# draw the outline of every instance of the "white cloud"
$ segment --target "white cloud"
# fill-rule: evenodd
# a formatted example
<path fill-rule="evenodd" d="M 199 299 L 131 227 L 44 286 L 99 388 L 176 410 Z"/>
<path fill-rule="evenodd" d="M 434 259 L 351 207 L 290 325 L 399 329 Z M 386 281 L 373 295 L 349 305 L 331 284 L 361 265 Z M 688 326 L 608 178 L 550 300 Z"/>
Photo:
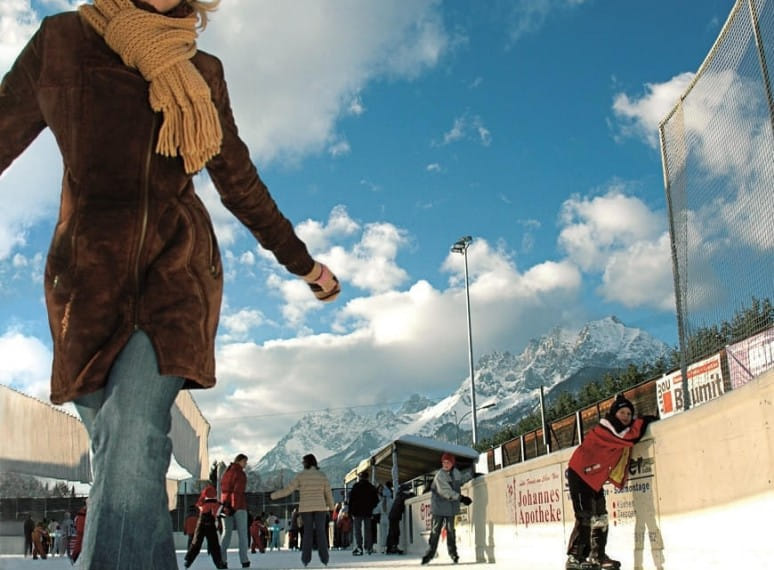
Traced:
<path fill-rule="evenodd" d="M 620 188 L 614 188 L 604 195 L 592 197 L 573 196 L 564 203 L 560 216 L 561 231 L 558 240 L 559 246 L 568 254 L 568 261 L 575 264 L 586 273 L 592 275 L 601 274 L 602 282 L 597 291 L 603 299 L 630 307 L 650 307 L 666 311 L 674 309 L 674 301 L 671 254 L 668 234 L 665 230 L 666 221 L 664 212 L 654 212 L 638 198 L 625 195 Z"/>
<path fill-rule="evenodd" d="M 325 225 L 315 220 L 307 220 L 298 224 L 296 228 L 297 235 L 306 243 L 313 256 L 328 249 L 332 243 L 339 239 L 354 235 L 360 228 L 360 224 L 350 217 L 345 206 L 340 205 L 333 208 Z"/>
<path fill-rule="evenodd" d="M 340 140 L 329 146 L 328 152 L 332 157 L 336 158 L 347 155 L 351 152 L 351 148 L 349 143 L 345 140 Z"/>
<path fill-rule="evenodd" d="M 220 321 L 222 326 L 225 330 L 222 336 L 224 340 L 244 340 L 252 329 L 256 328 L 264 324 L 265 320 L 263 313 L 258 310 L 243 309 L 235 313 L 222 315 Z"/>
<path fill-rule="evenodd" d="M 0 75 L 10 68 L 17 56 L 39 25 L 39 20 L 32 8 L 29 0 L 4 0 L 0 5 Z"/>
<path fill-rule="evenodd" d="M 614 97 L 613 110 L 620 121 L 618 127 L 620 135 L 641 138 L 654 148 L 658 148 L 658 127 L 660 123 L 674 107 L 693 79 L 694 73 L 684 72 L 663 83 L 645 83 L 645 94 L 639 98 L 630 98 L 626 93 L 619 93 Z"/>
<path fill-rule="evenodd" d="M 448 43 L 437 1 L 419 0 L 408 3 L 391 0 L 365 3 L 354 0 L 321 0 L 300 10 L 297 3 L 266 0 L 234 1 L 222 2 L 199 41 L 202 49 L 212 49 L 224 62 L 235 114 L 242 134 L 260 165 L 276 159 L 297 160 L 305 155 L 322 151 L 330 140 L 336 140 L 336 121 L 345 114 L 357 114 L 365 108 L 359 94 L 367 83 L 378 76 L 412 79 L 425 68 L 434 66 L 447 48 Z"/>
<path fill-rule="evenodd" d="M 554 11 L 582 5 L 587 0 L 517 0 L 509 4 L 512 8 L 507 18 L 509 39 L 510 43 L 514 43 L 526 35 L 537 32 Z"/>
<path fill-rule="evenodd" d="M 348 109 L 350 114 L 355 116 L 359 116 L 363 114 L 366 109 L 360 96 L 361 95 L 356 95 L 351 101 Z"/>
<path fill-rule="evenodd" d="M 491 131 L 484 125 L 480 116 L 465 114 L 454 119 L 452 127 L 445 133 L 444 132 L 441 143 L 433 142 L 433 146 L 441 146 L 448 145 L 463 140 L 467 140 L 477 142 L 483 146 L 490 146 L 492 139 Z"/>
<path fill-rule="evenodd" d="M 306 332 L 292 339 L 268 341 L 264 343 L 236 342 L 219 336 L 218 367 L 219 384 L 214 389 L 195 393 L 197 400 L 214 427 L 211 437 L 211 449 L 231 452 L 243 445 L 259 454 L 266 451 L 305 410 L 396 401 L 412 393 L 437 394 L 448 390 L 449 378 L 464 379 L 467 369 L 467 332 L 462 257 L 449 252 L 441 269 L 451 273 L 450 287 L 438 290 L 425 280 L 415 280 L 402 289 L 400 281 L 383 288 L 375 285 L 373 291 L 332 306 L 335 334 Z M 476 238 L 468 251 L 474 349 L 514 349 L 569 315 L 580 286 L 580 273 L 570 261 L 541 263 L 520 274 L 507 252 Z M 403 232 L 383 223 L 364 224 L 355 246 L 349 250 L 334 248 L 341 257 L 331 261 L 348 285 L 353 280 L 367 280 L 385 270 L 404 243 Z M 301 281 L 278 279 L 276 284 L 293 303 L 286 306 L 296 308 L 303 303 L 320 307 Z M 252 416 L 258 408 L 262 416 L 243 434 L 233 429 L 229 417 Z M 398 266 L 396 274 L 405 274 Z"/>
<path fill-rule="evenodd" d="M 639 241 L 622 250 L 612 253 L 604 269 L 603 282 L 599 289 L 599 293 L 608 300 L 618 302 L 627 307 L 652 307 L 665 311 L 675 311 L 675 304 L 669 233 L 663 233 L 656 241 Z"/>
<path fill-rule="evenodd" d="M 431 163 L 426 166 L 426 170 L 429 172 L 442 172 L 442 169 L 439 163 Z"/>
<path fill-rule="evenodd" d="M 558 238 L 559 246 L 567 253 L 569 258 L 579 265 L 584 271 L 598 271 L 604 268 L 611 253 L 643 240 L 651 240 L 658 237 L 664 229 L 665 221 L 663 214 L 654 213 L 638 198 L 625 195 L 615 188 L 603 196 L 589 197 L 574 196 L 563 203 L 559 221 L 563 227 Z"/>
<path fill-rule="evenodd" d="M 44 401 L 49 400 L 52 355 L 51 351 L 37 338 L 25 335 L 18 331 L 8 330 L 0 338 L 0 384 L 8 385 Z"/>
<path fill-rule="evenodd" d="M 462 139 L 464 135 L 465 125 L 465 118 L 459 117 L 455 119 L 452 128 L 443 135 L 443 144 L 448 144 Z"/>
<path fill-rule="evenodd" d="M 770 230 L 774 212 L 771 191 L 774 186 L 774 171 L 771 167 L 771 119 L 760 76 L 746 76 L 737 62 L 723 59 L 725 52 L 718 51 L 712 65 L 697 78 L 692 73 L 683 73 L 662 84 L 646 84 L 645 94 L 637 100 L 619 93 L 612 108 L 621 121 L 620 134 L 639 137 L 651 146 L 657 146 L 658 126 L 680 99 L 680 104 L 664 124 L 665 154 L 669 189 L 677 208 L 679 230 L 678 255 L 683 262 L 680 272 L 692 283 L 686 310 L 698 311 L 714 304 L 724 305 L 723 291 L 727 286 L 727 267 L 732 263 L 751 283 L 771 278 L 762 260 L 774 249 L 774 234 Z M 667 273 L 653 261 L 667 252 L 665 237 L 656 242 L 630 243 L 613 254 L 606 264 L 601 295 L 629 306 L 649 305 L 665 309 L 675 304 L 666 286 Z M 566 248 L 579 259 L 579 251 L 586 250 L 591 258 L 605 248 L 583 247 L 590 229 L 588 224 L 565 229 L 562 239 L 575 245 Z M 654 283 L 659 272 L 665 274 Z"/>

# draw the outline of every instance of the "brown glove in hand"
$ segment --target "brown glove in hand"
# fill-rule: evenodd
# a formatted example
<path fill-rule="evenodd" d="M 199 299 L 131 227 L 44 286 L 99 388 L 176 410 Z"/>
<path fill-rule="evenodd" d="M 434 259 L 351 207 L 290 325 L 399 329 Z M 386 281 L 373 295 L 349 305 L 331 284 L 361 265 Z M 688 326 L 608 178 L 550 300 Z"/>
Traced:
<path fill-rule="evenodd" d="M 318 300 L 325 302 L 330 302 L 334 300 L 341 291 L 339 281 L 326 265 L 315 261 L 313 269 L 303 277 Z"/>

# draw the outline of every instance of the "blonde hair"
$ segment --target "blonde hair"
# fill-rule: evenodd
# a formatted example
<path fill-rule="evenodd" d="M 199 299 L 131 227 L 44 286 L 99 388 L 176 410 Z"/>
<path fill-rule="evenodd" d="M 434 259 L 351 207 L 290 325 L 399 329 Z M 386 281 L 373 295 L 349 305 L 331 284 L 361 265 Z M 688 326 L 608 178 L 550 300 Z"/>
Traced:
<path fill-rule="evenodd" d="M 206 28 L 208 21 L 209 13 L 215 11 L 218 7 L 220 3 L 220 0 L 210 0 L 206 1 L 202 0 L 186 0 L 196 14 L 198 21 L 198 26 L 202 31 Z"/>

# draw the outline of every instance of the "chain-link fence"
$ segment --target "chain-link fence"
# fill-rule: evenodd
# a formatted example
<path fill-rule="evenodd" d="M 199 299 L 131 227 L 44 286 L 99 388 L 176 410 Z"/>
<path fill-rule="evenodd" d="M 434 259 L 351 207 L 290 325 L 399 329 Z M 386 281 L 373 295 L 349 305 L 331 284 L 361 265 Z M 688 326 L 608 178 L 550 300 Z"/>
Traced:
<path fill-rule="evenodd" d="M 669 217 L 679 334 L 683 375 L 690 363 L 740 340 L 767 331 L 774 323 L 774 104 L 771 82 L 774 57 L 774 0 L 737 0 L 717 40 L 680 101 L 663 121 L 659 127 Z"/>

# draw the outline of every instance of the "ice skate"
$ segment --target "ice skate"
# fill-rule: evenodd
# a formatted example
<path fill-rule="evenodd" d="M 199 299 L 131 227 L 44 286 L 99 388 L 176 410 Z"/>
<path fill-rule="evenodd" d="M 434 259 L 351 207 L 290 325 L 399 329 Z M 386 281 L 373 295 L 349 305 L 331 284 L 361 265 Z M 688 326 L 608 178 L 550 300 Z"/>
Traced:
<path fill-rule="evenodd" d="M 594 564 L 594 569 L 605 570 L 619 570 L 621 566 L 620 562 L 612 559 L 604 553 L 600 558 L 596 559 L 591 557 L 588 558 L 588 563 Z"/>
<path fill-rule="evenodd" d="M 590 559 L 585 559 L 583 560 L 579 559 L 573 555 L 569 555 L 565 566 L 565 570 L 601 570 L 600 564 Z"/>

